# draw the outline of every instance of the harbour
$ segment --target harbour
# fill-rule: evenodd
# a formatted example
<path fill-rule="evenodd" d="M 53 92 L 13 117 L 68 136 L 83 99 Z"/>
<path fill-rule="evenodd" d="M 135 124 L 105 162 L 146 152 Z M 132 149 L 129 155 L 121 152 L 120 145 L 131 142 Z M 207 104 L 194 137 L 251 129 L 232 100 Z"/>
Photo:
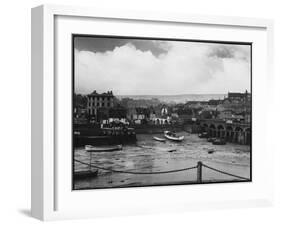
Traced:
<path fill-rule="evenodd" d="M 207 165 L 215 168 L 224 171 L 250 179 L 250 164 L 251 160 L 250 156 L 251 152 L 249 145 L 243 145 L 232 143 L 228 143 L 225 145 L 214 145 L 203 138 L 199 138 L 197 134 L 192 134 L 182 131 L 176 134 L 186 137 L 181 143 L 168 141 L 164 143 L 154 140 L 152 134 L 137 134 L 137 142 L 134 144 L 124 144 L 121 151 L 93 153 L 91 159 L 92 164 L 109 170 L 98 170 L 97 176 L 78 179 L 74 179 L 74 189 L 108 188 L 117 187 L 133 187 L 138 186 L 180 184 L 196 183 L 197 179 L 197 173 L 196 169 L 172 173 L 158 174 L 128 174 L 113 172 L 110 170 L 135 172 L 136 171 L 148 172 L 156 172 L 172 170 L 194 166 L 200 161 Z M 202 174 L 202 182 L 235 181 L 242 181 L 234 177 L 215 172 L 203 167 Z M 90 156 L 84 147 L 76 147 L 74 151 L 74 159 L 88 163 L 90 162 Z M 85 170 L 89 170 L 90 167 L 82 164 L 78 162 L 74 162 L 74 169 L 78 171 Z M 161 137 L 160 132 L 157 136 Z"/>
<path fill-rule="evenodd" d="M 72 190 L 173 185 L 236 182 L 252 182 L 252 98 L 250 56 L 251 58 L 251 45 L 219 43 L 202 43 L 183 41 L 138 40 L 122 39 L 109 37 L 105 38 L 89 37 L 81 39 L 77 36 L 75 44 L 78 51 L 74 51 L 75 67 L 73 75 L 72 120 Z M 122 55 L 129 50 L 133 53 L 138 53 L 132 59 L 129 54 Z M 86 52 L 84 44 L 91 42 Z M 234 72 L 233 68 L 244 69 Z M 164 52 L 154 52 L 155 48 Z M 114 53 L 122 50 L 121 55 Z M 148 55 L 150 60 L 143 61 Z M 233 65 L 229 67 L 229 59 Z M 106 60 L 111 62 L 103 65 Z M 104 41 L 104 47 L 100 49 Z M 97 48 L 93 51 L 93 45 Z"/>

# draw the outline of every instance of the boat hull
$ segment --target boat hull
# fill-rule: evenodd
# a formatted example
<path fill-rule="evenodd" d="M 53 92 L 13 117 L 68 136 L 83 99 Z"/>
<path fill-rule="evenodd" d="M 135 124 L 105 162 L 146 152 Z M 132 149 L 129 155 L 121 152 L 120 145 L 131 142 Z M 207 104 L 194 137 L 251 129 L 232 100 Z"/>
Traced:
<path fill-rule="evenodd" d="M 169 140 L 177 142 L 179 142 L 183 141 L 184 137 L 185 136 L 181 136 L 179 137 L 174 135 L 172 136 L 169 134 L 175 134 L 170 132 L 171 131 L 165 131 L 164 133 L 164 137 Z"/>
<path fill-rule="evenodd" d="M 136 136 L 135 134 L 133 135 L 120 135 L 110 136 L 106 135 L 100 136 L 74 136 L 74 147 L 82 147 L 89 144 L 89 145 L 98 146 L 109 145 L 128 144 L 132 144 L 136 143 Z"/>
<path fill-rule="evenodd" d="M 82 179 L 94 177 L 97 177 L 98 175 L 98 170 L 94 170 L 96 169 L 92 170 L 88 170 L 80 171 L 75 171 L 73 175 L 75 180 L 76 178 L 77 180 Z"/>
<path fill-rule="evenodd" d="M 153 137 L 154 140 L 161 142 L 165 142 L 166 140 L 162 138 L 157 137 Z"/>
<path fill-rule="evenodd" d="M 226 143 L 226 141 L 224 140 L 215 140 L 211 143 L 214 145 L 225 145 Z"/>
<path fill-rule="evenodd" d="M 105 147 L 100 146 L 98 147 L 90 145 L 86 145 L 85 148 L 86 151 L 89 152 L 109 152 L 122 150 L 122 145 L 110 146 L 103 146 Z"/>
<path fill-rule="evenodd" d="M 179 142 L 183 141 L 184 137 L 185 136 L 177 137 L 173 137 L 166 135 L 164 136 L 169 140 L 177 142 Z"/>

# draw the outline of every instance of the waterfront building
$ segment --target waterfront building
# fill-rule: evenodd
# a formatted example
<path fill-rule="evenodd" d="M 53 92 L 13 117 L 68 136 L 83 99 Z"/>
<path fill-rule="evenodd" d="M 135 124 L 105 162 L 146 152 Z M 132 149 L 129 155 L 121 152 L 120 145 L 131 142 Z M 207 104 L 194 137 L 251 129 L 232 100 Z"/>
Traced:
<path fill-rule="evenodd" d="M 96 121 L 98 117 L 99 112 L 101 115 L 106 114 L 107 110 L 114 107 L 114 96 L 112 91 L 107 91 L 109 92 L 98 94 L 95 89 L 91 94 L 87 95 L 87 111 L 90 116 L 95 118 Z"/>
<path fill-rule="evenodd" d="M 220 111 L 219 112 L 217 119 L 218 117 L 218 119 L 227 120 L 232 120 L 233 118 L 233 111 L 228 109 Z"/>
<path fill-rule="evenodd" d="M 150 116 L 150 109 L 141 107 L 137 107 L 134 112 L 130 118 L 134 121 L 135 124 L 141 124 L 148 121 Z"/>
<path fill-rule="evenodd" d="M 162 107 L 161 111 L 161 115 L 164 116 L 168 115 L 168 109 L 165 105 L 164 107 Z"/>
<path fill-rule="evenodd" d="M 149 120 L 154 120 L 152 119 L 156 118 L 156 116 L 155 112 L 151 112 L 149 116 Z"/>
<path fill-rule="evenodd" d="M 171 117 L 174 119 L 178 119 L 179 117 L 178 113 L 171 113 Z"/>
<path fill-rule="evenodd" d="M 244 117 L 245 124 L 246 123 L 251 123 L 251 114 L 247 112 L 246 113 Z"/>
<path fill-rule="evenodd" d="M 127 114 L 127 109 L 121 106 L 115 106 L 111 108 L 108 108 L 108 112 L 109 118 L 117 118 L 119 119 L 126 118 Z"/>
<path fill-rule="evenodd" d="M 164 118 L 158 117 L 160 118 L 157 117 L 152 120 L 153 124 L 158 125 L 166 125 L 171 123 L 171 118 L 170 117 Z"/>
<path fill-rule="evenodd" d="M 138 119 L 134 120 L 134 123 L 138 125 L 139 125 L 143 122 L 142 121 L 141 119 Z"/>
<path fill-rule="evenodd" d="M 216 110 L 203 110 L 201 111 L 200 111 L 198 116 L 200 117 L 198 118 L 205 119 L 213 119 L 217 118 L 218 114 L 218 111 Z"/>
<path fill-rule="evenodd" d="M 127 108 L 127 113 L 126 118 L 130 121 L 138 118 L 137 117 L 136 115 L 137 115 L 135 107 L 129 107 L 131 108 Z"/>
<path fill-rule="evenodd" d="M 228 97 L 224 100 L 227 101 L 228 101 L 232 103 L 236 103 L 247 102 L 251 101 L 251 95 L 247 90 L 243 93 L 232 92 L 228 92 Z"/>
<path fill-rule="evenodd" d="M 178 121 L 182 124 L 189 122 L 192 120 L 193 116 L 192 114 L 188 114 L 182 113 L 184 114 L 179 114 L 177 120 L 178 118 Z"/>
<path fill-rule="evenodd" d="M 186 106 L 190 107 L 188 108 L 196 109 L 208 107 L 209 103 L 208 101 L 188 101 L 186 104 Z"/>
<path fill-rule="evenodd" d="M 74 117 L 77 118 L 79 118 L 86 117 L 87 109 L 83 108 L 83 106 L 76 106 L 75 105 L 74 110 L 73 114 L 74 112 Z"/>
<path fill-rule="evenodd" d="M 208 101 L 208 105 L 215 106 L 216 106 L 222 103 L 222 100 L 218 99 L 219 100 L 212 99 Z"/>

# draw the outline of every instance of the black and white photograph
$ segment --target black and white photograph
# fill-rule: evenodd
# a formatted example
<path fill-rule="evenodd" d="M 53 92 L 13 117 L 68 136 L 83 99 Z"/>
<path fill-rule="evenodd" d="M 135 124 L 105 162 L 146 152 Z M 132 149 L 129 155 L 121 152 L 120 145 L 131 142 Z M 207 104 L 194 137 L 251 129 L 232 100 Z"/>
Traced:
<path fill-rule="evenodd" d="M 233 182 L 252 182 L 252 94 L 252 44 L 245 42 L 190 40 L 142 37 L 103 36 L 72 34 L 72 185 L 74 190 L 177 185 L 188 185 Z"/>

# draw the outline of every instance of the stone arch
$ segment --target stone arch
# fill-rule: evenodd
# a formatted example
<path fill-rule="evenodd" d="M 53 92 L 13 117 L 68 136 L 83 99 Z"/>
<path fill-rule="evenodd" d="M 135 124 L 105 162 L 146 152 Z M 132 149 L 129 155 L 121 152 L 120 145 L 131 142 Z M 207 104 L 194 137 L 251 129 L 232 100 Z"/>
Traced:
<path fill-rule="evenodd" d="M 240 126 L 236 126 L 235 129 L 236 133 L 238 131 L 243 131 L 243 130 Z"/>
<path fill-rule="evenodd" d="M 216 128 L 214 124 L 210 124 L 209 128 L 213 129 L 217 129 Z"/>
<path fill-rule="evenodd" d="M 246 128 L 244 129 L 245 133 L 245 144 L 250 145 L 251 145 L 251 128 Z"/>
<path fill-rule="evenodd" d="M 193 133 L 197 133 L 201 131 L 201 122 L 198 120 L 194 120 L 193 122 L 192 120 L 191 132 Z"/>
<path fill-rule="evenodd" d="M 217 126 L 218 131 L 219 130 L 224 130 L 224 126 L 220 124 Z"/>
<path fill-rule="evenodd" d="M 228 141 L 232 141 L 233 139 L 234 133 L 232 125 L 227 125 L 226 128 L 226 140 Z"/>
<path fill-rule="evenodd" d="M 208 132 L 209 130 L 208 124 L 206 123 L 204 123 L 201 128 L 202 130 L 202 132 Z"/>
<path fill-rule="evenodd" d="M 243 130 L 240 126 L 236 126 L 234 131 L 233 142 L 243 143 L 244 141 L 243 134 L 244 136 Z"/>
<path fill-rule="evenodd" d="M 216 135 L 216 126 L 214 124 L 210 124 L 209 129 L 209 133 L 211 137 L 215 137 Z"/>
<path fill-rule="evenodd" d="M 225 127 L 223 125 L 219 124 L 217 127 L 217 136 L 220 137 L 224 137 L 225 135 Z"/>
<path fill-rule="evenodd" d="M 233 131 L 233 127 L 231 125 L 227 125 L 226 128 L 226 130 Z"/>

